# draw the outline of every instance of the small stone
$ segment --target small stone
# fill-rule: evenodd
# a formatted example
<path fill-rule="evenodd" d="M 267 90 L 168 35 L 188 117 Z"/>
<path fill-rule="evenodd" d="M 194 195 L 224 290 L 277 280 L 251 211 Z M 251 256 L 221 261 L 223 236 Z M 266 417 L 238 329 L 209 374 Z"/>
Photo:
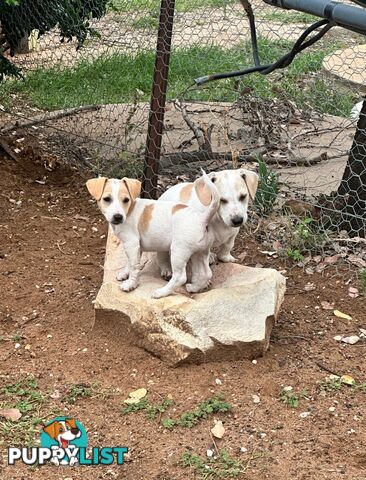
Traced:
<path fill-rule="evenodd" d="M 15 349 L 19 349 L 21 346 L 21 344 L 20 343 L 16 343 L 15 345 Z"/>
<path fill-rule="evenodd" d="M 352 345 L 356 344 L 360 339 L 361 338 L 355 335 L 354 336 L 344 337 L 342 338 L 342 342 Z"/>
<path fill-rule="evenodd" d="M 284 393 L 285 392 L 289 392 L 293 391 L 293 387 L 291 386 L 287 386 L 283 388 Z"/>
<path fill-rule="evenodd" d="M 337 335 L 333 337 L 335 341 L 341 341 L 342 340 L 342 336 L 341 335 Z"/>
<path fill-rule="evenodd" d="M 88 350 L 89 349 L 85 348 L 81 351 L 83 352 L 87 352 Z"/>
<path fill-rule="evenodd" d="M 209 449 L 208 449 L 206 453 L 206 454 L 208 458 L 212 458 L 214 454 L 213 450 Z"/>
<path fill-rule="evenodd" d="M 329 408 L 329 412 L 334 412 L 336 409 L 336 407 L 332 406 L 330 407 Z"/>
<path fill-rule="evenodd" d="M 255 359 L 253 359 L 252 362 L 252 364 L 256 365 L 257 364 L 257 360 Z"/>
<path fill-rule="evenodd" d="M 240 451 L 241 453 L 245 453 L 249 450 L 245 447 L 240 447 Z"/>
<path fill-rule="evenodd" d="M 218 378 L 216 378 L 215 381 L 216 385 L 222 385 L 222 381 Z"/>
<path fill-rule="evenodd" d="M 260 404 L 261 401 L 259 396 L 255 394 L 252 395 L 253 403 L 256 404 Z"/>
<path fill-rule="evenodd" d="M 311 412 L 303 412 L 299 414 L 300 418 L 305 418 L 309 416 L 310 414 L 311 416 Z"/>

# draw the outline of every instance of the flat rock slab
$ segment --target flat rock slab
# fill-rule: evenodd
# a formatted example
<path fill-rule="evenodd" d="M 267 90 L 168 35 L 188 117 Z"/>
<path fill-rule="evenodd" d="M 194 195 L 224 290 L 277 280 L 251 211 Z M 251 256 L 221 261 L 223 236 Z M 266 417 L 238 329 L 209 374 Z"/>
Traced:
<path fill-rule="evenodd" d="M 213 280 L 211 289 L 202 293 L 191 295 L 183 288 L 177 290 L 175 294 L 162 299 L 151 299 L 151 293 L 166 283 L 161 277 L 153 255 L 145 255 L 146 264 L 140 279 L 140 286 L 132 292 L 122 292 L 116 279 L 117 272 L 125 263 L 125 256 L 122 244 L 117 239 L 112 232 L 109 231 L 105 264 L 104 279 L 96 300 L 94 330 L 109 330 L 114 336 L 120 336 L 122 346 L 125 341 L 140 346 L 160 358 L 171 366 L 177 366 L 181 364 L 244 358 L 253 359 L 263 355 L 268 349 L 272 327 L 278 316 L 285 292 L 285 279 L 277 270 L 252 268 L 234 264 L 220 264 L 213 267 Z"/>

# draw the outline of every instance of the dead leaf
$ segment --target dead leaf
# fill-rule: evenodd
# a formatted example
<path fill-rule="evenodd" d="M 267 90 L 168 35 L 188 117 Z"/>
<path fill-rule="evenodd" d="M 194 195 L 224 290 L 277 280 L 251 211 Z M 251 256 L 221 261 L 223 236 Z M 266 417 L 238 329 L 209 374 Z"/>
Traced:
<path fill-rule="evenodd" d="M 347 320 L 352 320 L 352 317 L 347 314 L 344 313 L 338 310 L 334 310 L 333 313 L 336 317 L 341 318 Z"/>
<path fill-rule="evenodd" d="M 353 335 L 353 336 L 344 337 L 342 338 L 342 342 L 345 343 L 352 345 L 356 344 L 360 339 L 357 335 Z"/>
<path fill-rule="evenodd" d="M 4 409 L 0 410 L 0 416 L 3 417 L 8 420 L 14 421 L 18 421 L 22 416 L 21 411 L 20 413 L 19 409 L 13 408 L 7 408 L 9 409 Z"/>
<path fill-rule="evenodd" d="M 334 302 L 331 303 L 327 301 L 321 301 L 321 305 L 324 310 L 333 310 L 334 308 Z"/>
<path fill-rule="evenodd" d="M 135 404 L 140 402 L 147 394 L 147 390 L 145 388 L 141 388 L 139 389 L 138 389 L 129 393 L 129 398 L 125 400 L 124 399 L 124 403 L 129 404 Z"/>
<path fill-rule="evenodd" d="M 335 255 L 327 257 L 324 258 L 323 262 L 328 265 L 332 265 L 336 263 L 337 263 L 338 260 L 340 256 L 338 254 L 336 255 Z"/>
<path fill-rule="evenodd" d="M 222 421 L 217 421 L 215 425 L 211 430 L 212 435 L 217 438 L 219 439 L 223 438 L 223 437 L 225 433 L 225 429 L 222 423 Z"/>
<path fill-rule="evenodd" d="M 364 260 L 359 256 L 355 254 L 352 254 L 348 256 L 348 261 L 352 263 L 354 265 L 360 268 L 365 268 L 366 266 L 366 261 Z"/>
<path fill-rule="evenodd" d="M 342 375 L 340 379 L 341 383 L 348 384 L 346 385 L 351 385 L 351 386 L 355 384 L 356 383 L 354 378 L 352 376 L 346 375 Z"/>
<path fill-rule="evenodd" d="M 348 291 L 348 295 L 352 298 L 356 298 L 359 297 L 359 291 L 358 289 L 353 287 L 349 287 Z"/>
<path fill-rule="evenodd" d="M 316 287 L 315 287 L 314 283 L 309 282 L 305 285 L 304 290 L 306 291 L 310 291 L 315 290 Z"/>

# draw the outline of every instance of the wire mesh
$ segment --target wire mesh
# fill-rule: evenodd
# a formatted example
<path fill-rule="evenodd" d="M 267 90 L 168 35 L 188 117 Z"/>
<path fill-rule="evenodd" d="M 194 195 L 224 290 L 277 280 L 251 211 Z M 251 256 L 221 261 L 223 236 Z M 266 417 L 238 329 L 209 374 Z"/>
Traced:
<path fill-rule="evenodd" d="M 145 189 L 160 194 L 169 186 L 181 181 L 190 181 L 198 175 L 201 167 L 208 171 L 242 167 L 260 170 L 261 181 L 249 230 L 255 231 L 268 246 L 282 252 L 296 262 L 306 264 L 306 259 L 334 255 L 347 259 L 357 269 L 366 267 L 365 243 L 366 169 L 366 107 L 361 106 L 366 89 L 366 44 L 364 36 L 338 27 L 332 28 L 321 40 L 299 54 L 289 66 L 265 76 L 256 73 L 245 77 L 221 80 L 199 87 L 193 82 L 196 77 L 248 67 L 254 64 L 248 17 L 240 0 L 166 0 L 161 3 L 156 0 L 80 0 L 77 16 L 65 7 L 64 17 L 53 25 L 54 5 L 71 5 L 65 0 L 36 3 L 20 0 L 10 27 L 18 32 L 9 44 L 8 18 L 1 8 L 10 0 L 0 0 L 1 47 L 4 58 L 20 69 L 24 79 L 6 76 L 0 84 L 2 136 L 10 142 L 30 134 L 39 147 L 64 161 L 92 169 L 95 173 L 114 177 L 133 176 L 144 180 Z M 318 19 L 308 14 L 272 7 L 260 0 L 253 0 L 259 55 L 263 63 L 273 62 L 290 50 L 305 28 Z M 156 46 L 161 14 L 164 19 L 163 26 L 172 21 L 173 33 L 170 48 L 168 31 Z M 151 127 L 152 108 L 160 115 L 163 130 Z M 49 19 L 46 26 L 38 21 L 45 15 Z M 160 68 L 160 80 L 154 73 L 155 64 Z M 174 18 L 169 17 L 168 9 L 173 7 Z M 166 103 L 163 97 L 167 81 Z"/>

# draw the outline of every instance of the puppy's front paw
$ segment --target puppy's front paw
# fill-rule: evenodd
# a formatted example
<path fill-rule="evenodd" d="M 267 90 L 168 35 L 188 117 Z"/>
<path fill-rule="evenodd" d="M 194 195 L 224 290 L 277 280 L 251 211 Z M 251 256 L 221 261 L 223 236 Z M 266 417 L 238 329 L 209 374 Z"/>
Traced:
<path fill-rule="evenodd" d="M 209 264 L 211 265 L 215 263 L 216 263 L 217 259 L 217 255 L 214 253 L 210 252 L 209 257 Z"/>
<path fill-rule="evenodd" d="M 117 281 L 123 281 L 128 279 L 129 275 L 129 270 L 125 269 L 117 273 L 116 277 L 117 279 Z"/>
<path fill-rule="evenodd" d="M 226 255 L 218 256 L 218 260 L 224 263 L 236 263 L 238 260 L 230 254 L 228 254 Z"/>
<path fill-rule="evenodd" d="M 78 459 L 76 457 L 72 457 L 69 462 L 70 467 L 71 466 L 75 466 L 74 465 L 78 464 Z"/>
<path fill-rule="evenodd" d="M 134 290 L 137 286 L 136 282 L 130 280 L 126 280 L 124 281 L 123 281 L 120 287 L 123 291 L 128 292 Z"/>
<path fill-rule="evenodd" d="M 154 291 L 151 298 L 158 299 L 165 297 L 169 294 L 164 287 L 163 287 Z"/>
<path fill-rule="evenodd" d="M 202 290 L 202 287 L 198 285 L 196 285 L 192 283 L 187 283 L 186 285 L 186 289 L 188 293 L 197 293 Z"/>

